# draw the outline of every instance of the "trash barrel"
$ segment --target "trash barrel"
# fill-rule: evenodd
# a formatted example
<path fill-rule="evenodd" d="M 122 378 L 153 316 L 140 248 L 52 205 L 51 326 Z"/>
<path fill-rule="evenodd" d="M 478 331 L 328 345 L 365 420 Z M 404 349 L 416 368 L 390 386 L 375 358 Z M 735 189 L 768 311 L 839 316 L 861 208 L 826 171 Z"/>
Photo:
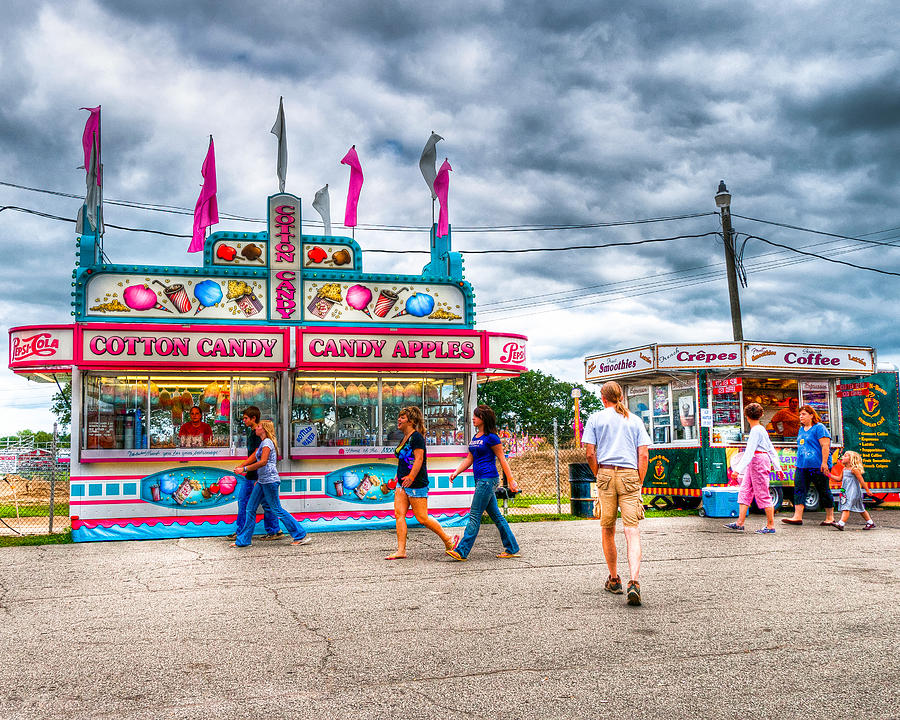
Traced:
<path fill-rule="evenodd" d="M 596 481 L 590 467 L 587 463 L 569 463 L 570 498 L 571 513 L 577 517 L 594 518 L 594 501 L 591 490 L 591 484 Z"/>

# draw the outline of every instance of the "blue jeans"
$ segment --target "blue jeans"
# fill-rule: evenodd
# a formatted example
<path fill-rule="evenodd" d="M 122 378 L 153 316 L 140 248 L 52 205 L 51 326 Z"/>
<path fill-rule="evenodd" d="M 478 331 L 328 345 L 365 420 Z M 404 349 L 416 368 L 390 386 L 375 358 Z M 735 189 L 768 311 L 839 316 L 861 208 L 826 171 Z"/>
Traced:
<path fill-rule="evenodd" d="M 462 557 L 467 557 L 480 530 L 482 515 L 485 511 L 496 525 L 505 550 L 510 553 L 517 553 L 520 549 L 508 523 L 500 511 L 496 500 L 495 491 L 499 485 L 499 477 L 489 477 L 485 478 L 476 478 L 476 486 L 468 521 L 463 537 L 455 548 Z"/>
<path fill-rule="evenodd" d="M 247 515 L 247 506 L 253 488 L 256 483 L 246 478 L 241 479 L 238 486 L 238 504 L 235 533 L 239 535 L 242 532 Z M 266 500 L 262 500 L 262 504 L 264 516 L 264 525 L 266 534 L 273 534 L 278 532 L 279 528 L 279 524 L 278 519 L 271 509 Z"/>
<path fill-rule="evenodd" d="M 281 506 L 278 492 L 280 483 L 261 483 L 257 482 L 253 487 L 248 501 L 244 525 L 236 540 L 235 544 L 240 547 L 251 545 L 252 537 L 256 522 L 255 518 L 256 510 L 262 501 L 266 502 L 291 536 L 296 540 L 303 539 L 307 534 L 303 527 Z"/>

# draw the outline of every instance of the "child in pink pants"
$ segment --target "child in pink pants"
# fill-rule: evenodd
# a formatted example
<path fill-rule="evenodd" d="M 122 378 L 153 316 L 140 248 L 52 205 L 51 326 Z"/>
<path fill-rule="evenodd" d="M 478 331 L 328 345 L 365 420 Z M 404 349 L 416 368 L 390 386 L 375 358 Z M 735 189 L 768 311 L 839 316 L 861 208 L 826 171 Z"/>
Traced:
<path fill-rule="evenodd" d="M 757 530 L 758 534 L 775 534 L 774 519 L 774 510 L 769 489 L 769 477 L 772 465 L 776 470 L 779 477 L 783 477 L 778 456 L 766 431 L 759 421 L 763 413 L 763 407 L 757 403 L 749 403 L 744 412 L 750 426 L 750 431 L 744 453 L 740 459 L 731 469 L 738 475 L 743 474 L 738 493 L 739 515 L 737 521 L 724 525 L 727 529 L 744 531 L 744 524 L 749 507 L 755 498 L 757 506 L 765 511 L 767 523 L 765 528 Z"/>

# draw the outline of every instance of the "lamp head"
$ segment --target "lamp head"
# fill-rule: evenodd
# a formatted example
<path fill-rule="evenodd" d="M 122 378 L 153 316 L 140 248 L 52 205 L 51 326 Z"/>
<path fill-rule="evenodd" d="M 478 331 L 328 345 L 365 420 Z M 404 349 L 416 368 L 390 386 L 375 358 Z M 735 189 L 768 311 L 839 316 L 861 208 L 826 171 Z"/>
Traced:
<path fill-rule="evenodd" d="M 724 180 L 721 180 L 719 184 L 715 200 L 717 207 L 721 208 L 730 206 L 731 196 L 726 187 Z"/>

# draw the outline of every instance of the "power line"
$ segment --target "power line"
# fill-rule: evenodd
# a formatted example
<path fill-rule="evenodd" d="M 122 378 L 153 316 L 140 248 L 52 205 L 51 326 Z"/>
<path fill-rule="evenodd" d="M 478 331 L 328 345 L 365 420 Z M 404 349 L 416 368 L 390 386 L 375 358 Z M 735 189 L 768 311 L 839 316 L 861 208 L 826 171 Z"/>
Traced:
<path fill-rule="evenodd" d="M 804 232 L 842 239 L 851 240 L 877 245 L 885 245 L 896 246 L 876 240 L 862 239 L 868 235 L 879 234 L 885 232 L 889 232 L 900 228 L 892 228 L 884 230 L 867 233 L 857 236 L 850 236 L 822 231 L 789 224 L 755 218 L 732 213 L 732 217 L 736 217 L 752 221 Z"/>
<path fill-rule="evenodd" d="M 755 239 L 775 247 L 779 247 L 793 252 L 823 260 L 833 263 L 887 275 L 900 277 L 900 273 L 855 264 L 844 261 L 837 260 L 828 257 L 807 252 L 785 245 L 773 242 L 761 237 L 748 234 L 747 239 Z M 896 247 L 896 245 L 887 243 L 878 243 L 881 244 L 886 244 L 892 247 Z M 856 238 L 847 238 L 850 239 L 858 239 Z"/>

